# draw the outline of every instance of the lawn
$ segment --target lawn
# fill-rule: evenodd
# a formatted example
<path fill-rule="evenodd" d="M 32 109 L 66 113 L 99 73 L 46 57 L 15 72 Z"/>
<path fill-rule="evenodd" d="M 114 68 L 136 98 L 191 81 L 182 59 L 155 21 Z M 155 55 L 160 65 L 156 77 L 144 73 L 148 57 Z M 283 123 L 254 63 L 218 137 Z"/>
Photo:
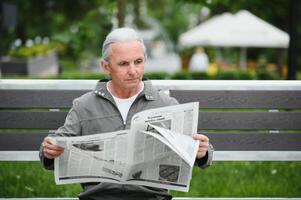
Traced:
<path fill-rule="evenodd" d="M 301 162 L 214 162 L 213 166 L 205 170 L 195 168 L 193 172 L 193 178 L 191 182 L 189 193 L 175 192 L 171 192 L 175 196 L 212 197 L 301 197 Z M 82 188 L 77 184 L 55 186 L 53 172 L 42 169 L 39 162 L 18 162 L 0 162 L 0 182 L 1 184 L 0 197 L 76 197 Z"/>

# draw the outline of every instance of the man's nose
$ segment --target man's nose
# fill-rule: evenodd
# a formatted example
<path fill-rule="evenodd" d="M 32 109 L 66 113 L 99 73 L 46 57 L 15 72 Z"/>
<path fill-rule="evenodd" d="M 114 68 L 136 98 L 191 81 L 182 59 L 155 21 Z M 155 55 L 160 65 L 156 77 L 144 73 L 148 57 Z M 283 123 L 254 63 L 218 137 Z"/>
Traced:
<path fill-rule="evenodd" d="M 128 67 L 128 74 L 132 74 L 131 75 L 136 73 L 136 67 L 134 63 L 130 63 L 130 65 Z"/>

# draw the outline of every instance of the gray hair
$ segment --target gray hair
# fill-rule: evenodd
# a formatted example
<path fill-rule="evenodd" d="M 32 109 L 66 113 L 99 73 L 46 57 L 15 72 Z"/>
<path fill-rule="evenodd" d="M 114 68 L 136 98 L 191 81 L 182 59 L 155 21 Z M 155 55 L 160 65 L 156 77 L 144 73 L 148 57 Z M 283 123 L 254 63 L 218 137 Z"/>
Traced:
<path fill-rule="evenodd" d="M 144 56 L 146 60 L 147 55 L 146 54 L 146 48 L 144 43 L 143 40 L 134 29 L 128 28 L 119 28 L 114 30 L 107 35 L 105 40 L 103 44 L 102 51 L 102 57 L 105 61 L 109 63 L 109 57 L 112 51 L 111 45 L 114 43 L 119 42 L 124 42 L 136 40 L 140 42 L 141 42 L 144 52 Z"/>

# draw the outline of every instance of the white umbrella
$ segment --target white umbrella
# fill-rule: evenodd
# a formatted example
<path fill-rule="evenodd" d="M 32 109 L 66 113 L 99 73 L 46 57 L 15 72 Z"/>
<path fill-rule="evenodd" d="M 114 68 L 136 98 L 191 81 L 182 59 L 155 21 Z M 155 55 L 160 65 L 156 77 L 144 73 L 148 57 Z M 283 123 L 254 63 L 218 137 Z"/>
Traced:
<path fill-rule="evenodd" d="M 243 10 L 234 15 L 227 13 L 214 17 L 202 23 L 198 26 L 180 35 L 179 40 L 180 46 L 184 48 L 189 47 L 201 45 L 203 46 L 226 47 L 242 47 L 241 56 L 241 60 L 244 61 L 245 66 L 245 61 L 246 47 L 263 47 L 284 48 L 288 48 L 289 42 L 289 35 L 285 32 L 259 18 L 256 16 L 245 10 Z"/>

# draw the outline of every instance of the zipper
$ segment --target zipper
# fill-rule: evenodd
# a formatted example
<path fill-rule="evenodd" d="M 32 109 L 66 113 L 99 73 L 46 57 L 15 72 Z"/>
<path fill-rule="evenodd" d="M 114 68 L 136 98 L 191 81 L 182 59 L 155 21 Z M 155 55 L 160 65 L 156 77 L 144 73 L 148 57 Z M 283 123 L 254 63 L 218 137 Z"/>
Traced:
<path fill-rule="evenodd" d="M 125 130 L 128 123 L 127 124 L 128 118 L 128 117 L 130 113 L 133 108 L 133 106 L 141 97 L 142 99 L 143 93 L 140 93 L 136 98 L 130 107 L 126 117 L 125 123 L 123 120 L 122 115 L 115 102 L 114 99 L 111 99 L 105 96 L 102 95 L 98 95 L 101 97 L 108 100 L 113 106 L 117 111 L 119 114 L 119 118 L 120 116 L 123 126 L 123 130 Z"/>
<path fill-rule="evenodd" d="M 114 100 L 115 99 L 111 99 L 106 96 L 102 95 L 99 95 L 99 97 L 101 97 L 109 101 L 117 111 L 119 113 L 119 117 L 120 117 L 123 125 L 123 129 L 124 131 L 126 127 L 126 123 L 125 125 L 121 114 L 121 113 L 118 108 Z"/>

